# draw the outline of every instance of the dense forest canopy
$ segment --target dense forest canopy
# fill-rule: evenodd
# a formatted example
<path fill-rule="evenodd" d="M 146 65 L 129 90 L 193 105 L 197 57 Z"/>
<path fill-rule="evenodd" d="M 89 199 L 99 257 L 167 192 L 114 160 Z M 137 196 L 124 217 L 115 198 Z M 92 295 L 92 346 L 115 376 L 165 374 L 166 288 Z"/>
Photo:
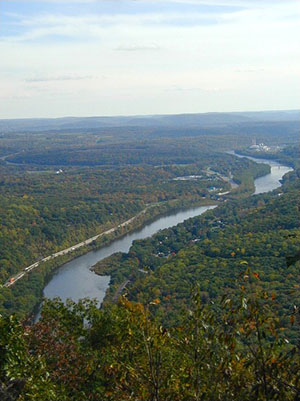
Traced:
<path fill-rule="evenodd" d="M 271 193 L 225 203 L 201 216 L 190 219 L 179 225 L 162 231 L 150 238 L 134 242 L 128 254 L 119 254 L 99 263 L 93 268 L 101 274 L 110 274 L 112 284 L 106 298 L 110 299 L 120 284 L 126 279 L 130 279 L 130 285 L 127 285 L 128 296 L 131 300 L 147 303 L 156 298 L 160 299 L 160 304 L 154 309 L 165 325 L 175 325 L 179 323 L 181 314 L 179 310 L 184 311 L 190 302 L 190 292 L 195 282 L 199 283 L 203 302 L 208 303 L 220 299 L 226 289 L 234 292 L 241 270 L 241 264 L 247 264 L 259 275 L 261 288 L 272 290 L 277 293 L 276 300 L 280 316 L 285 319 L 294 304 L 299 303 L 299 295 L 296 289 L 300 279 L 297 265 L 287 265 L 287 258 L 296 254 L 300 247 L 300 184 L 299 171 L 288 174 L 281 189 Z"/>
<path fill-rule="evenodd" d="M 74 253 L 43 263 L 12 286 L 0 288 L 0 398 L 4 400 L 40 401 L 133 400 L 173 401 L 208 400 L 299 400 L 299 315 L 300 182 L 297 113 L 233 115 L 159 116 L 155 119 L 103 120 L 61 120 L 47 126 L 47 121 L 0 122 L 0 285 L 36 261 L 111 228 L 135 216 L 139 216 L 128 228 L 122 227 Z M 159 232 L 153 237 L 134 242 L 128 254 L 118 253 L 94 265 L 94 272 L 111 276 L 111 282 L 101 311 L 91 299 L 65 305 L 59 300 L 45 302 L 40 321 L 33 325 L 27 319 L 41 300 L 43 289 L 56 267 L 73 257 L 107 243 L 162 213 L 193 205 L 218 205 L 214 209 L 174 227 Z M 269 173 L 270 167 L 226 152 L 234 149 L 244 155 L 274 159 L 295 169 L 283 178 L 281 187 L 269 193 L 253 196 L 255 179 Z M 264 144 L 273 151 L 257 152 L 250 146 L 255 142 Z"/>
<path fill-rule="evenodd" d="M 253 115 L 250 120 L 234 122 L 235 115 L 223 119 L 221 114 L 216 121 L 210 116 L 209 126 L 197 126 L 202 117 L 178 116 L 179 120 L 189 120 L 188 126 L 167 122 L 165 129 L 155 126 L 115 127 L 81 130 L 41 131 L 37 129 L 31 132 L 19 128 L 11 132 L 5 131 L 3 126 L 0 139 L 1 151 L 0 203 L 1 217 L 0 277 L 2 284 L 12 276 L 31 264 L 53 253 L 114 227 L 151 206 L 151 217 L 168 210 L 193 204 L 216 204 L 223 201 L 215 194 L 230 192 L 231 199 L 249 196 L 254 190 L 253 180 L 269 171 L 267 165 L 258 164 L 246 159 L 239 159 L 224 152 L 236 148 L 244 149 L 252 140 L 244 125 L 236 125 L 234 130 L 231 124 L 248 124 L 256 138 L 271 145 L 288 144 L 291 150 L 295 141 L 294 120 L 296 114 L 289 120 L 282 115 L 277 123 L 272 119 L 268 122 Z M 29 274 L 12 288 L 2 288 L 0 296 L 0 309 L 2 313 L 15 311 L 21 314 L 28 313 L 40 299 L 43 287 L 49 278 L 54 267 L 68 259 L 64 257 L 56 262 L 49 262 Z M 233 191 L 229 182 L 221 177 L 231 177 L 239 187 Z M 198 176 L 197 180 L 182 180 L 176 178 Z M 260 135 L 257 126 L 266 128 Z M 286 125 L 284 134 L 280 129 L 281 124 Z M 292 162 L 278 154 L 278 158 Z M 104 238 L 95 246 L 103 244 Z M 144 223 L 140 218 L 138 224 Z"/>
<path fill-rule="evenodd" d="M 124 298 L 117 304 L 100 311 L 91 301 L 84 300 L 77 304 L 69 302 L 67 306 L 58 300 L 48 301 L 44 306 L 40 321 L 32 326 L 21 326 L 15 318 L 0 318 L 0 394 L 3 400 L 80 401 L 150 400 L 155 401 L 229 400 L 236 401 L 298 400 L 299 396 L 299 348 L 290 345 L 284 329 L 280 323 L 274 301 L 275 295 L 260 288 L 258 274 L 244 267 L 241 271 L 240 287 L 233 298 L 225 295 L 219 307 L 221 312 L 217 318 L 211 307 L 202 303 L 199 288 L 195 287 L 191 295 L 192 301 L 187 313 L 182 316 L 182 325 L 168 330 L 156 320 L 152 312 L 160 304 L 158 297 L 145 305 L 133 303 Z M 290 315 L 290 325 L 296 324 L 297 308 Z"/>

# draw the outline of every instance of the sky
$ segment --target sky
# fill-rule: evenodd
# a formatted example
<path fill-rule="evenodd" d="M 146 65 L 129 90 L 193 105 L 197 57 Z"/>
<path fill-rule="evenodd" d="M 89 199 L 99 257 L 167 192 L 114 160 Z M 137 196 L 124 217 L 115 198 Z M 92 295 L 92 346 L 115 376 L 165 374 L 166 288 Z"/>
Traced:
<path fill-rule="evenodd" d="M 0 0 L 0 118 L 29 118 L 75 116 L 96 116 L 166 114 L 261 110 L 299 109 L 300 79 L 300 4 L 299 0 L 31 0 Z"/>

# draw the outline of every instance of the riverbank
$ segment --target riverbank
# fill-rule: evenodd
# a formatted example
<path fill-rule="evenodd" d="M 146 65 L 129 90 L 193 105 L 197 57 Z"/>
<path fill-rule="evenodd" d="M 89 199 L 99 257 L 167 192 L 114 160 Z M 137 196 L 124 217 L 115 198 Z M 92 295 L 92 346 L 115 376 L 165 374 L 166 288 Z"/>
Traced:
<path fill-rule="evenodd" d="M 156 203 L 149 205 L 135 216 L 134 216 L 122 223 L 115 223 L 115 227 L 107 227 L 105 231 L 105 235 L 100 234 L 89 239 L 89 244 L 86 240 L 79 243 L 80 246 L 70 246 L 66 249 L 70 251 L 66 253 L 62 251 L 57 252 L 55 258 L 47 257 L 45 263 L 38 266 L 24 276 L 20 282 L 15 285 L 16 293 L 21 293 L 26 295 L 26 299 L 30 301 L 26 307 L 27 310 L 33 310 L 34 306 L 33 301 L 40 300 L 43 295 L 48 297 L 44 290 L 54 279 L 56 287 L 60 288 L 60 294 L 53 295 L 63 297 L 68 295 L 64 288 L 74 282 L 75 275 L 71 266 L 78 266 L 83 261 L 88 269 L 93 265 L 98 262 L 97 255 L 100 250 L 101 255 L 111 244 L 114 253 L 118 251 L 117 245 L 130 234 L 127 233 L 133 233 L 150 222 L 166 215 L 174 213 L 179 210 L 184 210 L 197 207 L 205 207 L 205 205 L 216 205 L 233 197 L 245 196 L 245 193 L 235 195 L 232 190 L 228 195 L 220 197 L 212 192 L 205 199 L 201 196 L 193 196 L 193 200 L 188 194 L 184 194 L 185 200 L 174 200 Z M 69 298 L 77 299 L 77 295 L 82 294 L 81 298 L 87 296 L 92 297 L 99 292 L 95 287 L 97 284 L 102 292 L 102 282 L 97 281 L 96 275 L 90 272 L 91 276 L 85 277 L 79 277 L 78 281 L 85 291 L 78 290 L 76 294 L 73 291 Z M 55 282 L 65 268 L 70 269 L 64 283 L 60 286 L 60 282 Z M 179 221 L 169 223 L 166 227 L 178 224 Z M 248 172 L 253 174 L 253 166 L 249 166 L 251 171 Z M 90 257 L 93 261 L 93 263 L 86 262 Z M 88 282 L 90 282 L 91 288 L 86 287 Z M 109 277 L 106 285 L 105 289 L 108 287 Z M 13 293 L 7 293 L 9 298 Z M 152 235 L 155 231 L 146 235 Z"/>
<path fill-rule="evenodd" d="M 17 274 L 12 277 L 2 286 L 8 288 L 14 285 L 27 274 L 41 267 L 45 267 L 47 262 L 57 259 L 59 263 L 48 263 L 51 267 L 59 266 L 91 250 L 98 249 L 102 246 L 109 245 L 110 242 L 120 238 L 130 232 L 139 228 L 143 225 L 158 217 L 170 212 L 175 212 L 178 210 L 195 206 L 202 206 L 216 204 L 209 199 L 202 200 L 185 201 L 175 200 L 164 202 L 159 202 L 148 206 L 136 215 L 114 227 L 111 228 L 105 231 L 60 251 L 52 254 L 26 267 Z M 70 258 L 66 256 L 70 254 Z"/>
<path fill-rule="evenodd" d="M 128 286 L 130 282 L 132 282 L 140 276 L 149 273 L 142 268 L 139 268 L 139 263 L 135 263 L 135 258 L 127 254 L 119 252 L 111 256 L 98 262 L 93 268 L 96 274 L 103 275 L 108 275 L 112 278 L 104 299 L 103 303 L 111 302 L 117 298 L 116 294 L 120 294 L 123 286 Z M 271 191 L 281 185 L 282 176 L 291 170 L 289 167 L 285 166 L 274 168 L 272 160 L 268 164 L 267 174 L 262 177 L 259 173 L 254 182 L 252 194 L 259 194 Z M 151 263 L 160 263 L 175 255 L 170 251 L 166 254 L 162 253 L 152 254 L 152 258 Z M 157 258 L 157 262 L 155 261 L 155 257 Z M 235 156 L 239 157 L 241 156 L 237 155 Z"/>
<path fill-rule="evenodd" d="M 8 300 L 13 299 L 21 293 L 26 301 L 16 312 L 19 317 L 23 318 L 29 314 L 33 314 L 39 305 L 44 295 L 44 289 L 56 276 L 60 274 L 60 269 L 69 264 L 77 264 L 77 261 L 86 256 L 92 255 L 96 255 L 99 250 L 105 249 L 111 244 L 119 243 L 130 232 L 134 232 L 160 216 L 164 216 L 179 210 L 197 207 L 199 205 L 216 203 L 211 201 L 200 199 L 201 200 L 183 201 L 174 200 L 170 202 L 160 203 L 155 203 L 152 208 L 147 207 L 147 213 L 138 213 L 139 218 L 134 220 L 130 217 L 131 223 L 125 226 L 120 223 L 120 227 L 115 231 L 108 235 L 101 236 L 97 241 L 93 241 L 89 244 L 75 250 L 67 254 L 62 254 L 56 258 L 48 260 L 41 265 L 25 274 L 16 284 L 8 288 L 1 287 L 1 295 Z M 94 277 L 98 277 L 94 273 L 90 272 L 91 275 L 90 282 L 97 281 Z M 93 296 L 87 288 L 86 291 L 82 297 Z M 96 259 L 88 268 L 94 264 L 100 259 Z M 59 296 L 65 293 L 64 288 Z M 86 284 L 83 278 L 83 286 Z M 5 310 L 1 313 L 6 314 Z"/>
<path fill-rule="evenodd" d="M 269 192 L 281 185 L 281 181 L 283 176 L 289 172 L 293 171 L 293 167 L 288 166 L 274 160 L 270 159 L 256 158 L 252 156 L 241 155 L 232 150 L 230 153 L 240 158 L 244 157 L 254 161 L 263 165 L 269 164 L 268 165 L 270 168 L 270 173 L 264 176 L 258 177 L 255 181 L 255 188 L 254 195 Z"/>
<path fill-rule="evenodd" d="M 47 298 L 54 298 L 58 296 L 64 300 L 70 298 L 76 301 L 84 297 L 97 298 L 101 304 L 109 284 L 110 277 L 106 276 L 99 276 L 90 271 L 90 268 L 99 261 L 119 251 L 124 253 L 128 252 L 132 244 L 136 240 L 150 237 L 155 233 L 165 228 L 176 225 L 191 217 L 202 214 L 205 211 L 215 206 L 200 206 L 176 213 L 166 215 L 157 219 L 151 223 L 144 225 L 142 229 L 133 231 L 129 234 L 124 235 L 123 238 L 114 240 L 111 244 L 90 252 L 77 258 L 71 262 L 65 264 L 54 274 L 52 279 L 44 289 L 44 296 Z"/>
<path fill-rule="evenodd" d="M 101 277 L 90 271 L 90 267 L 96 263 L 101 259 L 115 252 L 121 247 L 123 251 L 127 252 L 133 240 L 141 238 L 146 232 L 146 236 L 150 236 L 159 229 L 164 228 L 163 226 L 156 228 L 157 224 L 163 220 L 173 220 L 167 226 L 176 224 L 182 220 L 176 221 L 176 216 L 183 215 L 184 219 L 189 217 L 188 214 L 194 215 L 200 209 L 199 213 L 204 209 L 214 207 L 213 205 L 199 206 L 199 202 L 194 202 L 190 203 L 177 201 L 168 205 L 164 204 L 164 208 L 156 204 L 154 209 L 148 209 L 148 213 L 141 214 L 139 219 L 130 225 L 123 227 L 118 231 L 113 234 L 101 238 L 101 242 L 95 242 L 87 247 L 78 249 L 75 253 L 63 256 L 58 259 L 47 262 L 47 269 L 41 269 L 40 273 L 45 273 L 45 283 L 43 293 L 40 297 L 52 298 L 58 296 L 63 299 L 71 298 L 75 300 L 86 297 L 97 298 L 101 303 L 110 280 L 110 277 Z M 39 310 L 39 304 L 35 307 L 35 311 Z M 38 274 L 38 271 L 31 274 Z"/>
<path fill-rule="evenodd" d="M 50 270 L 92 249 L 96 249 L 107 244 L 132 230 L 137 229 L 153 218 L 156 218 L 165 213 L 173 212 L 182 208 L 188 208 L 194 206 L 216 204 L 225 200 L 224 196 L 237 198 L 246 196 L 254 190 L 254 178 L 264 175 L 266 172 L 264 166 L 253 165 L 240 175 L 238 172 L 235 178 L 230 173 L 228 177 L 209 169 L 205 172 L 210 173 L 217 177 L 225 183 L 226 191 L 221 193 L 215 193 L 215 188 L 212 186 L 209 190 L 210 194 L 204 196 L 198 195 L 192 197 L 184 195 L 184 199 L 176 199 L 164 202 L 157 202 L 146 207 L 134 216 L 123 222 L 102 232 L 75 244 L 70 245 L 66 248 L 53 253 L 36 261 L 32 264 L 25 267 L 15 275 L 10 277 L 2 286 L 6 288 L 13 286 L 31 272 L 38 269 L 46 263 L 58 260 L 58 263 L 50 263 Z M 70 257 L 65 257 L 70 254 Z"/>
<path fill-rule="evenodd" d="M 279 164 L 287 166 L 292 168 L 296 168 L 296 164 L 295 161 L 291 160 L 291 158 L 285 156 L 277 153 L 272 154 L 268 153 L 258 152 L 249 151 L 245 149 L 246 150 L 234 150 L 233 153 L 228 153 L 230 154 L 234 154 L 239 156 L 248 158 L 252 160 L 262 160 L 259 162 L 263 163 L 265 161 L 275 162 Z"/>
<path fill-rule="evenodd" d="M 117 230 L 109 235 L 101 238 L 93 244 L 94 246 L 89 249 L 93 251 L 82 256 L 76 255 L 76 259 L 71 262 L 64 264 L 60 269 L 56 269 L 53 280 L 45 287 L 44 294 L 47 298 L 52 298 L 56 296 L 65 297 L 69 294 L 70 298 L 75 299 L 79 299 L 81 294 L 85 295 L 81 285 L 79 287 L 75 281 L 84 283 L 84 285 L 91 281 L 91 285 L 90 292 L 86 291 L 87 296 L 97 296 L 99 292 L 95 286 L 95 281 L 99 278 L 99 286 L 103 285 L 101 280 L 111 280 L 108 275 L 102 276 L 98 276 L 90 272 L 90 268 L 95 265 L 100 261 L 118 252 L 128 252 L 130 248 L 132 240 L 144 238 L 138 235 L 136 236 L 127 233 L 133 233 L 141 227 L 143 227 L 151 221 L 159 221 L 164 214 L 174 213 L 176 210 L 180 210 L 195 206 L 207 204 L 213 205 L 217 205 L 221 202 L 239 197 L 245 197 L 247 193 L 251 195 L 255 189 L 254 184 L 251 192 L 248 186 L 247 191 L 235 195 L 235 189 L 223 198 L 220 202 L 201 199 L 196 201 L 175 201 L 157 204 L 143 213 L 130 224 L 125 227 L 121 227 Z M 265 166 L 263 170 L 260 163 L 260 167 L 254 170 L 251 165 L 251 173 L 261 176 L 263 172 L 270 173 L 270 166 Z M 178 222 L 171 222 L 161 228 L 160 226 L 155 230 L 147 233 L 145 236 L 151 236 L 160 229 L 169 227 L 178 224 Z M 112 288 L 108 281 L 105 289 L 100 298 L 103 299 L 107 288 Z M 72 283 L 77 288 L 76 292 L 70 289 Z M 58 286 L 62 286 L 60 291 L 55 291 Z M 204 210 L 197 212 L 198 216 Z M 101 275 L 105 271 L 101 269 Z M 194 217 L 192 216 L 186 216 L 185 218 Z M 241 189 L 245 190 L 244 185 Z"/>

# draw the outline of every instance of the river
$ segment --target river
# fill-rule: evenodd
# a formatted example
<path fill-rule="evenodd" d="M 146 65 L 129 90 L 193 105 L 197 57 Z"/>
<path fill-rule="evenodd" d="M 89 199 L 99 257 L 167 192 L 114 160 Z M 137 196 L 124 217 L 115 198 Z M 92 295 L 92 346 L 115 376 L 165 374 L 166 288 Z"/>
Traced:
<path fill-rule="evenodd" d="M 273 160 L 267 159 L 256 158 L 247 156 L 240 155 L 232 151 L 226 153 L 232 154 L 239 158 L 245 157 L 258 163 L 264 163 L 270 165 L 272 171 L 268 174 L 255 180 L 255 190 L 254 195 L 268 192 L 273 190 L 277 188 L 281 185 L 280 181 L 285 174 L 293 170 L 291 167 L 285 166 Z"/>
<path fill-rule="evenodd" d="M 192 208 L 165 216 L 159 218 L 155 221 L 146 225 L 142 228 L 131 233 L 118 240 L 113 241 L 110 245 L 88 253 L 69 262 L 60 267 L 55 273 L 53 277 L 44 289 L 44 296 L 51 299 L 55 297 L 60 297 L 64 302 L 68 297 L 75 301 L 85 297 L 96 298 L 101 303 L 103 299 L 110 280 L 109 276 L 99 276 L 89 270 L 94 265 L 99 261 L 111 255 L 116 252 L 128 252 L 134 240 L 141 239 L 151 236 L 160 230 L 166 228 L 176 225 L 189 218 L 199 215 L 216 206 L 201 206 L 203 207 Z M 267 192 L 272 190 L 280 186 L 280 181 L 284 174 L 292 170 L 292 168 L 282 165 L 274 161 L 252 158 L 251 159 L 259 163 L 265 163 L 271 165 L 271 173 L 255 180 L 255 194 Z M 245 157 L 236 154 L 234 155 L 238 157 Z M 228 153 L 234 154 L 232 151 Z"/>
<path fill-rule="evenodd" d="M 207 210 L 216 206 L 202 206 L 200 207 L 192 208 L 160 217 L 155 221 L 145 225 L 143 228 L 132 232 L 119 239 L 114 241 L 109 245 L 88 253 L 73 260 L 63 265 L 57 269 L 53 277 L 44 289 L 44 296 L 51 299 L 55 297 L 60 297 L 64 302 L 68 297 L 75 301 L 85 297 L 95 298 L 101 303 L 103 299 L 110 280 L 109 276 L 99 276 L 89 270 L 94 265 L 99 261 L 117 252 L 128 252 L 134 240 L 148 238 L 160 230 L 176 225 L 189 218 L 200 215 Z"/>

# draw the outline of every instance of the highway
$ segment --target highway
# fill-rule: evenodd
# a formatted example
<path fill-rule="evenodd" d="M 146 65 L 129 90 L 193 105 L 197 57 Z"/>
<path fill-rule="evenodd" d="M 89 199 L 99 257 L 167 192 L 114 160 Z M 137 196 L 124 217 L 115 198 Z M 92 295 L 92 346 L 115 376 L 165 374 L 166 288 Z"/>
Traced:
<path fill-rule="evenodd" d="M 108 235 L 114 232 L 120 228 L 126 226 L 130 224 L 141 215 L 145 214 L 148 209 L 158 205 L 165 202 L 157 202 L 152 204 L 148 206 L 136 215 L 115 227 L 94 236 L 60 251 L 52 254 L 37 261 L 29 266 L 25 267 L 25 268 L 15 275 L 11 277 L 2 285 L 0 283 L 0 288 L 3 287 L 9 288 L 31 271 L 41 265 L 42 263 L 70 253 L 84 246 L 88 245 L 99 238 L 105 235 Z M 217 174 L 211 171 L 207 171 L 208 174 Z"/>
<path fill-rule="evenodd" d="M 151 205 L 146 208 L 133 217 L 120 224 L 116 227 L 110 229 L 94 236 L 63 250 L 52 254 L 26 267 L 21 271 L 15 275 L 9 278 L 2 286 L 7 288 L 15 284 L 18 280 L 22 279 L 25 275 L 39 266 L 44 262 L 54 259 L 60 256 L 65 255 L 74 251 L 84 246 L 88 245 L 99 238 L 105 235 L 108 235 L 114 232 L 118 229 L 126 226 L 133 222 L 137 218 L 141 215 L 145 213 L 148 209 L 155 205 Z"/>

